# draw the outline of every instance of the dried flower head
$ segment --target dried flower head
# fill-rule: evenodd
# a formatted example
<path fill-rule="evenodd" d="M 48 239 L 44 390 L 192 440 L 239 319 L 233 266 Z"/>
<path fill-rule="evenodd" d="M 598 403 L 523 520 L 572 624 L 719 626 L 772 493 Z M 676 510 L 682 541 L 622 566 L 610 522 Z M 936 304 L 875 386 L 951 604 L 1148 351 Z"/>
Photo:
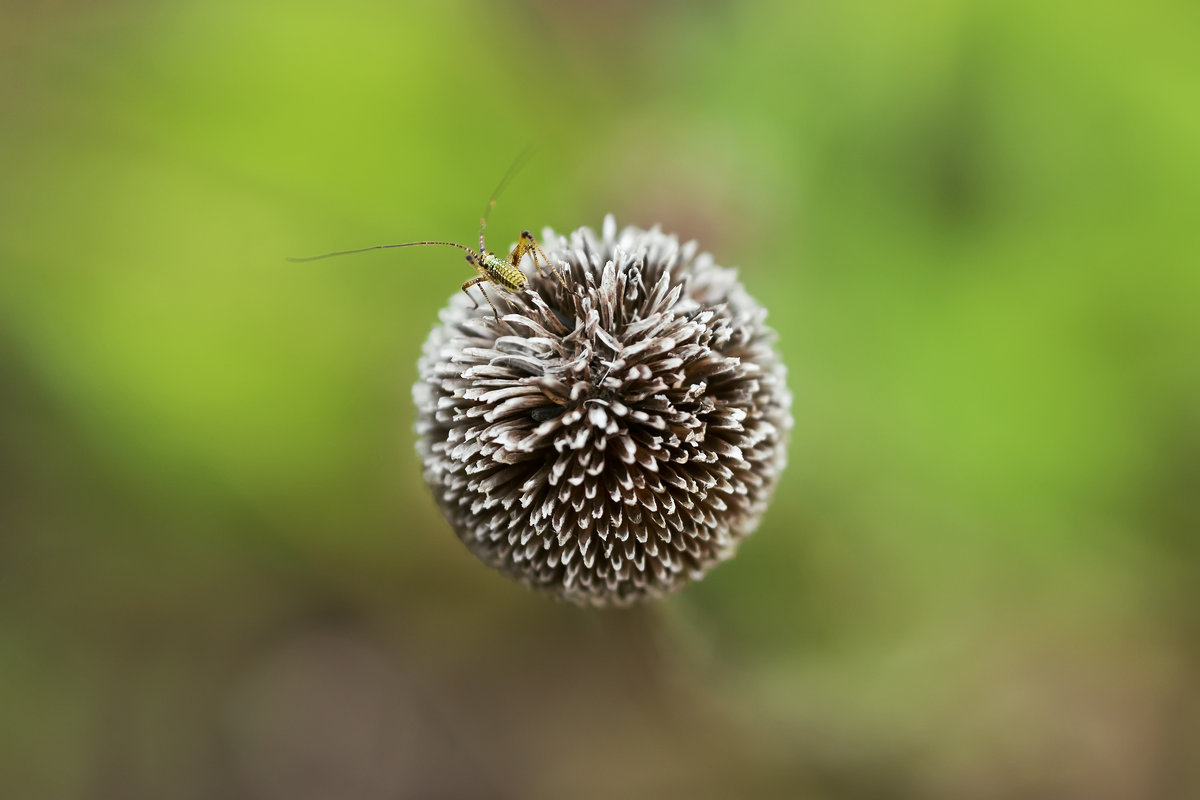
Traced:
<path fill-rule="evenodd" d="M 599 239 L 586 227 L 565 238 L 546 230 L 542 248 L 564 272 L 566 288 L 550 275 L 532 276 L 524 292 L 498 294 L 499 320 L 456 293 L 426 342 L 414 394 L 419 413 L 417 427 L 426 480 L 458 536 L 478 558 L 517 581 L 577 603 L 621 604 L 674 591 L 729 557 L 759 522 L 784 463 L 790 399 L 763 308 L 743 290 L 734 271 L 716 265 L 710 256 L 657 230 L 617 229 L 610 215 Z"/>

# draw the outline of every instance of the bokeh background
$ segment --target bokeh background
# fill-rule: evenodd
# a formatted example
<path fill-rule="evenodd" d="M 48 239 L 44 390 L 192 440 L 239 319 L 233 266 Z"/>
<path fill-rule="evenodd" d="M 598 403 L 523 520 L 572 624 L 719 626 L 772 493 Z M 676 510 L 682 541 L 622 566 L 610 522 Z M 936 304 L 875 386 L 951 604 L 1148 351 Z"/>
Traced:
<path fill-rule="evenodd" d="M 7 798 L 736 798 L 1200 798 L 1200 369 L 1200 9 L 1190 2 L 642 2 L 61 2 L 5 4 L 0 31 L 0 793 Z M 420 478 L 410 393 L 420 346 L 442 304 L 471 273 L 448 249 L 392 251 L 297 266 L 284 257 L 423 237 L 471 242 L 488 193 L 530 141 L 541 147 L 492 214 L 492 246 L 511 244 L 521 229 L 598 227 L 604 214 L 696 238 L 769 306 L 796 400 L 790 464 L 768 518 L 735 559 L 671 600 L 627 611 L 580 610 L 527 593 L 473 561 L 440 517 Z"/>

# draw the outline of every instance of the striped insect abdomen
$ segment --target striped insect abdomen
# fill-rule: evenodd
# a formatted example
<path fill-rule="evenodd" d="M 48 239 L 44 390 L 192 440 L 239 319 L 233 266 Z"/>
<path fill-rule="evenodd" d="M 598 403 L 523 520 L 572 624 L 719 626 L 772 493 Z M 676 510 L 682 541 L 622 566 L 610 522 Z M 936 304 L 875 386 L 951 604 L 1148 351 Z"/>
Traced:
<path fill-rule="evenodd" d="M 520 270 L 503 260 L 495 256 L 490 256 L 487 261 L 487 268 L 491 280 L 509 291 L 516 291 L 526 284 L 526 277 Z"/>

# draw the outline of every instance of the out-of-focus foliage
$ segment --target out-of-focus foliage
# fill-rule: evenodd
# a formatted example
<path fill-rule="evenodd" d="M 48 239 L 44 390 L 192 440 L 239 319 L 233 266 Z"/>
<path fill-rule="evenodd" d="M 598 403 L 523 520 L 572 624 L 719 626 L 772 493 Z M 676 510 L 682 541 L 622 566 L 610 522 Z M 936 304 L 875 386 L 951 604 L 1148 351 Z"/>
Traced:
<path fill-rule="evenodd" d="M 2 797 L 347 798 L 437 797 L 1138 798 L 1200 795 L 1200 579 L 1196 489 L 1200 466 L 1200 16 L 1194 3 L 872 2 L 549 3 L 67 2 L 0 11 L 0 772 Z M 497 250 L 524 228 L 598 226 L 604 213 L 697 238 L 771 308 L 796 400 L 791 463 L 768 519 L 735 560 L 665 604 L 608 614 L 552 604 L 485 570 L 456 541 L 425 492 L 413 446 L 410 388 L 421 343 L 443 302 L 471 272 L 452 250 L 402 250 L 296 266 L 283 257 L 423 237 L 471 242 L 487 196 L 512 158 L 535 139 L 542 150 L 499 201 L 490 230 Z"/>

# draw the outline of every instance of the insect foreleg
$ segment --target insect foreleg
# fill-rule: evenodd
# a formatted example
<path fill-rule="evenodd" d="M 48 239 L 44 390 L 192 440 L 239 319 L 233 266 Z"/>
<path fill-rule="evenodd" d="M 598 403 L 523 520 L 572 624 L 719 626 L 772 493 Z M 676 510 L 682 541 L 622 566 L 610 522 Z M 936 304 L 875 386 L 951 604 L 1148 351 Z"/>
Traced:
<path fill-rule="evenodd" d="M 488 282 L 488 278 L 484 276 L 478 276 L 463 283 L 460 288 L 473 302 L 474 308 L 478 309 L 478 304 L 474 297 L 468 291 L 472 286 L 477 286 L 479 291 L 484 297 L 493 311 L 494 317 L 499 318 L 497 310 L 486 291 L 484 289 L 482 284 Z"/>

